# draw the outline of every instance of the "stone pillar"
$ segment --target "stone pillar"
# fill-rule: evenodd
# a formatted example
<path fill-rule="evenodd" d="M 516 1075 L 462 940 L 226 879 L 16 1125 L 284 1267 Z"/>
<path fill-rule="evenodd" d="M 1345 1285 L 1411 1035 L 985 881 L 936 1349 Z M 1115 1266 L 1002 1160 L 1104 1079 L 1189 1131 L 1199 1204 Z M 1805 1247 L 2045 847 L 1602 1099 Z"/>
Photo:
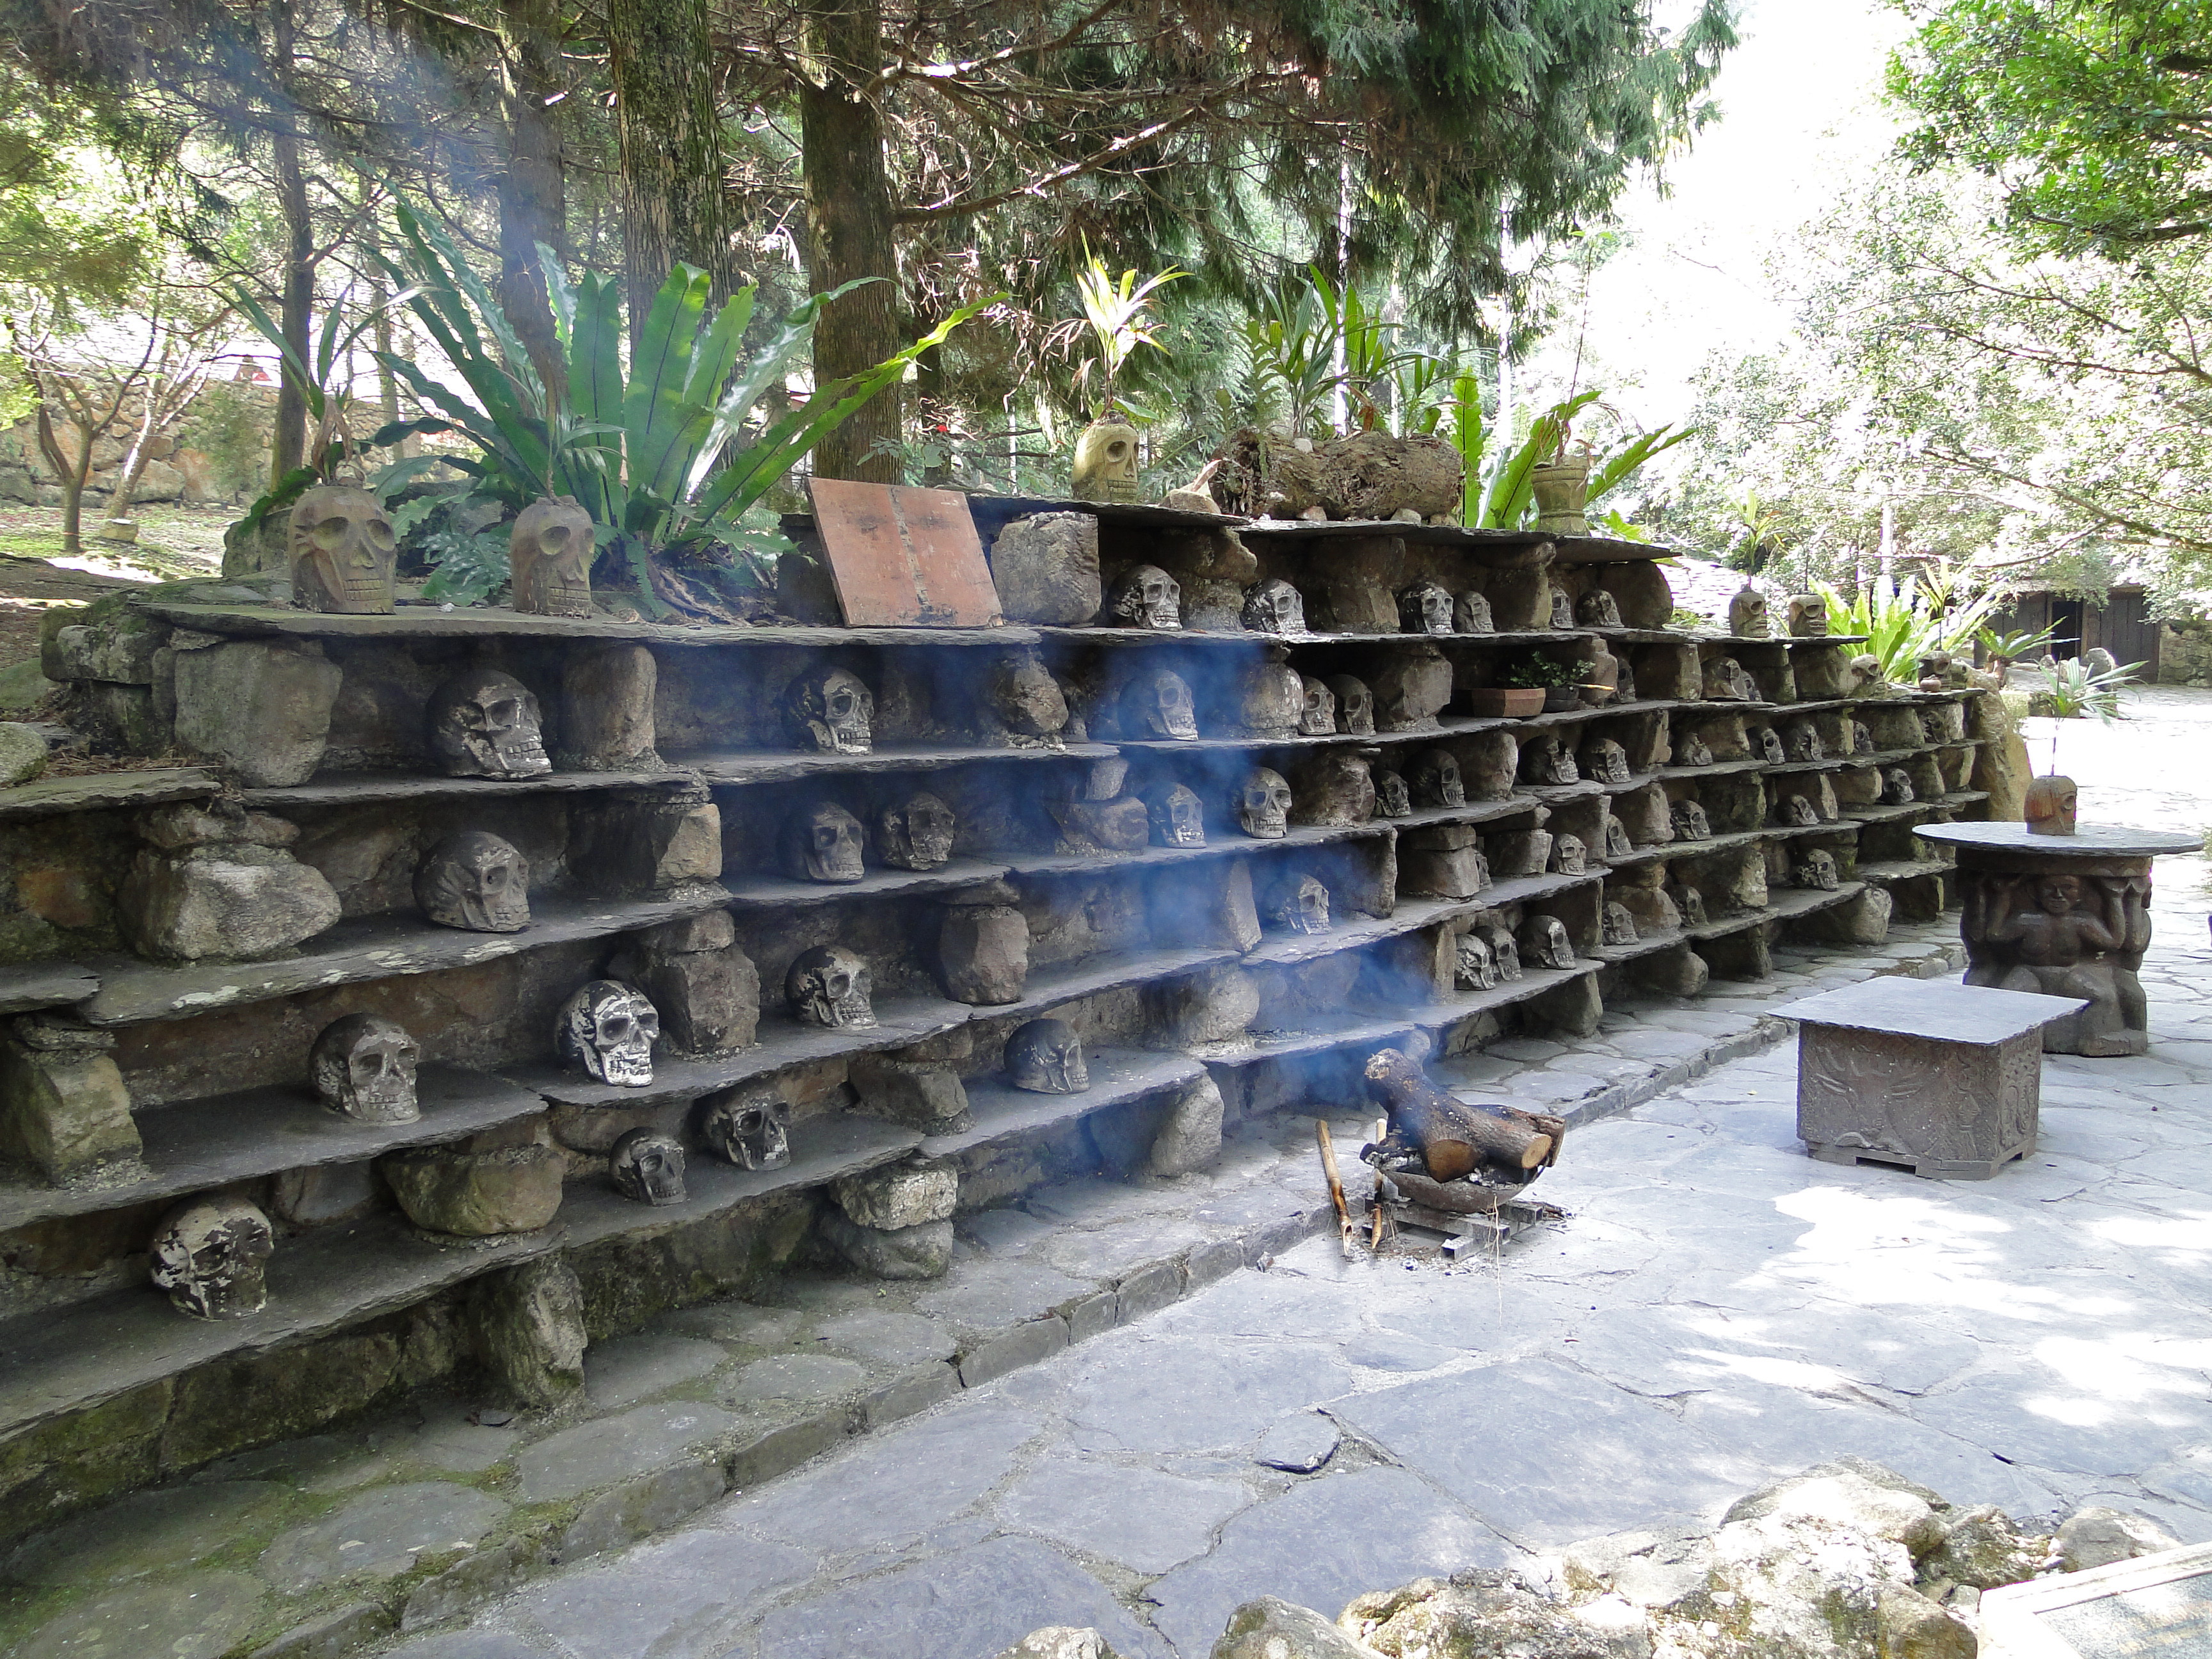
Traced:
<path fill-rule="evenodd" d="M 957 1064 L 969 1058 L 973 1051 L 973 1033 L 964 1025 L 903 1048 L 855 1055 L 848 1065 L 848 1079 L 860 1097 L 859 1109 L 872 1115 L 933 1133 L 951 1133 L 967 1127 L 970 1122 L 968 1101 Z"/>
<path fill-rule="evenodd" d="M 1174 1048 L 1242 1039 L 1260 1007 L 1258 984 L 1249 972 L 1233 966 L 1223 966 L 1145 986 L 1144 999 L 1151 1046 Z"/>
<path fill-rule="evenodd" d="M 507 1402 L 527 1408 L 557 1408 L 580 1401 L 583 1390 L 583 1358 L 586 1345 L 580 1285 L 567 1261 L 556 1255 L 487 1274 L 472 1286 L 466 1305 L 476 1359 L 494 1389 Z"/>
<path fill-rule="evenodd" d="M 628 642 L 598 650 L 574 650 L 567 657 L 562 684 L 557 763 L 567 769 L 611 772 L 659 769 L 663 763 L 656 748 L 655 702 L 658 664 L 645 645 Z"/>
<path fill-rule="evenodd" d="M 299 836 L 298 826 L 267 813 L 179 805 L 143 813 L 137 828 L 151 846 L 139 852 L 118 894 L 117 919 L 126 939 L 145 956 L 164 960 L 254 959 L 273 956 L 321 933 L 338 920 L 342 907 L 335 891 L 319 872 L 297 862 L 288 849 Z"/>
<path fill-rule="evenodd" d="M 114 1034 L 53 1014 L 37 1014 L 16 1020 L 0 1051 L 0 1152 L 37 1170 L 50 1182 L 60 1186 L 138 1160 L 143 1149 L 125 1081 L 111 1054 L 116 1042 Z"/>
<path fill-rule="evenodd" d="M 958 1198 L 958 1176 L 952 1164 L 912 1155 L 900 1162 L 837 1180 L 818 1219 L 823 1236 L 833 1249 L 857 1267 L 884 1279 L 917 1279 L 940 1277 L 950 1267 L 953 1231 L 951 1219 Z"/>
<path fill-rule="evenodd" d="M 1203 1074 L 1177 1094 L 1151 1146 L 1147 1168 L 1152 1175 L 1171 1177 L 1190 1173 L 1212 1164 L 1222 1146 L 1224 1101 L 1210 1074 Z"/>
<path fill-rule="evenodd" d="M 760 1010 L 760 981 L 756 966 L 737 944 L 733 921 L 726 910 L 716 909 L 637 933 L 627 952 L 613 966 L 616 975 L 639 985 L 659 1014 L 665 1034 L 678 1049 L 694 1054 L 731 1052 L 753 1046 Z"/>
<path fill-rule="evenodd" d="M 1018 896 L 1007 883 L 994 881 L 954 894 L 945 900 L 939 941 L 940 969 L 948 997 L 974 1006 L 996 1006 L 1020 1000 L 1029 969 L 1030 934 L 1027 921 L 1012 902 Z"/>
<path fill-rule="evenodd" d="M 286 787 L 307 782 L 322 762 L 342 674 L 317 643 L 282 640 L 231 641 L 179 630 L 170 642 L 174 652 L 175 732 L 178 744 L 235 771 L 249 787 Z"/>
<path fill-rule="evenodd" d="M 1455 899 L 1474 898 L 1489 882 L 1478 830 L 1471 825 L 1441 825 L 1401 831 L 1399 837 L 1397 888 L 1405 894 Z"/>

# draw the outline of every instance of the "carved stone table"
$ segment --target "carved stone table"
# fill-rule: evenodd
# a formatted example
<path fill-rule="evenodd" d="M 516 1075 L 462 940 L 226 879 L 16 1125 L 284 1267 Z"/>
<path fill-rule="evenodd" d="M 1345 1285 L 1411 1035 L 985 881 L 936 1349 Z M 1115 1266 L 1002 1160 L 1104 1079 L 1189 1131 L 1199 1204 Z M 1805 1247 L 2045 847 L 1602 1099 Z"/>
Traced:
<path fill-rule="evenodd" d="M 2145 999 L 2137 974 L 2152 934 L 2148 910 L 2153 857 L 2197 849 L 2199 839 L 2185 834 L 2085 825 L 2071 835 L 2033 834 L 2017 822 L 1923 824 L 1918 836 L 1955 847 L 1963 899 L 1961 932 L 1969 959 L 1965 984 L 2081 999 L 2089 1005 L 2079 1016 L 2055 1022 L 2044 1031 L 2045 1051 L 2096 1057 L 2142 1054 L 2148 1045 Z"/>
<path fill-rule="evenodd" d="M 1832 1163 L 1901 1164 L 1926 1177 L 1980 1180 L 1992 1178 L 2005 1163 L 2034 1151 L 2039 1120 L 2042 1028 L 2083 1007 L 2081 1000 L 1886 976 L 1789 1005 L 1787 1017 L 1799 1023 L 1798 1132 L 1812 1158 Z"/>

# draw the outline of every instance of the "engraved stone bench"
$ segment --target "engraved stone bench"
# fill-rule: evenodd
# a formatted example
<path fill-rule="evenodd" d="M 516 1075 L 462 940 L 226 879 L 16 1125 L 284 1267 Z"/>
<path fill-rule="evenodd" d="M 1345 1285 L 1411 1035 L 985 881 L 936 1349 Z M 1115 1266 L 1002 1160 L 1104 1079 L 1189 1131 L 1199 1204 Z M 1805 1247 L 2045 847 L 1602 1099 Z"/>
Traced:
<path fill-rule="evenodd" d="M 2008 1162 L 2033 1151 L 2038 1130 L 2043 1028 L 2086 1006 L 2077 1000 L 1886 975 L 1797 1002 L 1784 1012 L 1799 1024 L 1798 1133 L 1811 1157 L 1830 1163 L 1896 1164 L 1934 1178 L 1989 1180 Z"/>

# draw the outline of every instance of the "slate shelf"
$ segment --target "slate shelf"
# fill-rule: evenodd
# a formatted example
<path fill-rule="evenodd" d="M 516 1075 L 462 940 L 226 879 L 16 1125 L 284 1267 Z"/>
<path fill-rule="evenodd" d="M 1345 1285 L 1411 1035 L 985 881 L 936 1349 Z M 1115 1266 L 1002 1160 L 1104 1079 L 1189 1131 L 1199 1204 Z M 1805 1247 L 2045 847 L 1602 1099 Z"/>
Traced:
<path fill-rule="evenodd" d="M 1026 1019 L 1077 1000 L 1133 985 L 1163 980 L 1239 961 L 1238 952 L 1227 948 L 1190 948 L 1153 951 L 1112 951 L 1095 953 L 1075 963 L 1035 970 L 1030 975 L 1023 998 L 1015 1003 L 980 1007 L 973 1011 L 976 1018 Z"/>
<path fill-rule="evenodd" d="M 1656 769 L 1633 773 L 1624 781 L 1613 782 L 1585 775 L 1571 785 L 1519 785 L 1520 791 L 1548 805 L 1577 799 L 1630 793 L 1650 787 L 1659 781 L 1661 775 Z"/>
<path fill-rule="evenodd" d="M 1191 643 L 1242 646 L 1279 645 L 1295 649 L 1311 647 L 1376 647 L 1416 644 L 1512 647 L 1568 643 L 1603 631 L 1589 629 L 1432 634 L 1401 630 L 1385 633 L 1336 632 L 1316 629 L 1297 635 L 1279 635 L 1248 629 L 1158 629 L 1127 627 L 1046 627 L 1037 629 L 1048 641 L 1118 646 Z"/>
<path fill-rule="evenodd" d="M 1042 498 L 969 492 L 970 510 L 980 504 L 987 520 L 1003 524 L 1016 518 L 1048 513 L 1079 513 L 1104 523 L 1146 528 L 1224 529 L 1245 530 L 1256 522 L 1235 514 L 1212 513 L 1169 507 L 1163 503 L 1103 501 L 1066 498 Z M 811 515 L 790 515 L 811 521 Z"/>
<path fill-rule="evenodd" d="M 1607 639 L 1634 644 L 1664 643 L 1745 647 L 1776 646 L 1802 647 L 1863 643 L 1871 636 L 1836 635 L 1811 636 L 1785 635 L 1761 638 L 1703 634 L 1686 634 L 1667 630 L 1623 628 L 1591 629 Z"/>
<path fill-rule="evenodd" d="M 1603 878 L 1607 867 L 1594 864 L 1577 874 L 1551 873 L 1505 878 L 1469 899 L 1403 897 L 1391 915 L 1334 926 L 1326 933 L 1273 935 L 1244 955 L 1246 965 L 1288 965 L 1359 948 L 1454 919 L 1504 905 L 1532 902 Z"/>
<path fill-rule="evenodd" d="M 818 1061 L 914 1044 L 964 1024 L 978 1012 L 963 1004 L 931 997 L 878 998 L 874 1026 L 829 1028 L 804 1024 L 783 1015 L 762 1019 L 754 1046 L 724 1055 L 690 1059 L 656 1056 L 653 1082 L 643 1087 L 610 1086 L 582 1073 L 548 1065 L 511 1067 L 503 1073 L 509 1080 L 553 1104 L 588 1109 L 643 1109 L 692 1100 L 759 1077 Z"/>
<path fill-rule="evenodd" d="M 1409 820 L 1376 818 L 1360 824 L 1322 826 L 1291 826 L 1284 837 L 1267 839 L 1243 836 L 1240 833 L 1218 834 L 1210 829 L 1208 844 L 1200 848 L 1152 847 L 1132 853 L 1006 854 L 1008 872 L 1016 876 L 1052 878 L 1080 877 L 1111 872 L 1151 869 L 1217 857 L 1246 855 L 1275 849 L 1318 847 L 1382 834 L 1395 827 L 1403 827 Z"/>
<path fill-rule="evenodd" d="M 1613 868 L 1625 868 L 1653 861 L 1697 859 L 1749 846 L 1773 833 L 1769 828 L 1752 830 L 1727 832 L 1695 841 L 1673 841 L 1636 848 L 1628 855 L 1612 855 L 1608 861 Z"/>
<path fill-rule="evenodd" d="M 1910 803 L 1844 807 L 1839 810 L 1843 817 L 1862 823 L 1891 822 L 1911 817 L 1925 811 L 1941 809 L 1954 809 L 1989 799 L 1988 791 L 1951 792 L 1941 797 L 1920 799 Z"/>
<path fill-rule="evenodd" d="M 616 789 L 676 789 L 696 781 L 687 771 L 664 769 L 612 773 L 556 772 L 529 778 L 503 779 L 445 776 L 424 774 L 378 773 L 331 774 L 298 786 L 247 788 L 242 793 L 248 805 L 264 809 L 339 807 L 402 800 L 463 799 L 544 794 L 587 793 Z"/>
<path fill-rule="evenodd" d="M 1587 953 L 1594 959 L 1609 965 L 1620 965 L 1690 944 L 1695 936 L 1686 929 L 1679 926 L 1655 932 L 1640 932 L 1636 943 L 1626 945 L 1599 945 Z"/>
<path fill-rule="evenodd" d="M 387 915 L 338 922 L 294 957 L 249 963 L 166 965 L 120 957 L 94 958 L 89 966 L 100 981 L 98 991 L 78 1005 L 78 1012 L 95 1024 L 118 1026 L 191 1015 L 343 984 L 416 975 L 468 966 L 547 945 L 600 938 L 702 913 L 726 903 L 728 894 L 718 885 L 706 885 L 644 900 L 617 901 L 532 896 L 532 924 L 525 931 L 507 935 L 438 927 L 410 916 Z"/>
<path fill-rule="evenodd" d="M 1767 770 L 1764 761 L 1746 759 L 1739 761 L 1717 761 L 1703 766 L 1670 765 L 1658 769 L 1656 775 L 1658 780 L 1693 781 L 1705 778 Z"/>
<path fill-rule="evenodd" d="M 31 820 L 90 811 L 144 807 L 208 798 L 221 791 L 222 778 L 213 770 L 197 768 L 163 768 L 137 771 L 117 771 L 36 780 L 0 789 L 0 822 Z"/>
<path fill-rule="evenodd" d="M 1596 971 L 1601 963 L 1587 956 L 1578 956 L 1574 966 L 1559 969 L 1525 967 L 1520 978 L 1448 1000 L 1417 1004 L 1406 1010 L 1407 1023 L 1413 1028 L 1427 1031 L 1441 1031 L 1477 1015 L 1521 1002 Z"/>
<path fill-rule="evenodd" d="M 634 1240 L 654 1237 L 781 1193 L 816 1187 L 895 1161 L 924 1143 L 921 1132 L 855 1113 L 841 1113 L 795 1122 L 789 1130 L 791 1161 L 781 1170 L 747 1171 L 702 1151 L 686 1158 L 684 1202 L 664 1206 L 645 1205 L 622 1196 L 602 1176 L 567 1188 L 559 1218 L 565 1229 L 563 1249 L 573 1250 L 613 1239 Z"/>
<path fill-rule="evenodd" d="M 306 1085 L 276 1085 L 190 1102 L 137 1108 L 134 1113 L 144 1149 L 144 1178 L 112 1185 L 60 1188 L 43 1186 L 11 1170 L 0 1174 L 0 1231 L 48 1218 L 104 1212 L 214 1188 L 285 1170 L 367 1159 L 398 1148 L 451 1141 L 544 1111 L 542 1100 L 495 1077 L 432 1062 L 418 1069 L 419 1121 L 389 1125 L 360 1123 L 328 1110 Z"/>
<path fill-rule="evenodd" d="M 788 781 L 811 777 L 927 771 L 984 763 L 1107 759 L 1117 753 L 1110 744 L 1070 743 L 1059 749 L 923 744 L 878 744 L 872 753 L 862 755 L 771 750 L 734 750 L 696 752 L 670 757 L 672 763 L 696 774 L 696 781 L 714 788 Z"/>
<path fill-rule="evenodd" d="M 1870 884 L 1882 885 L 1930 875 L 1955 874 L 1956 866 L 1939 860 L 1890 860 L 1858 864 L 1853 872 L 1856 878 Z"/>
<path fill-rule="evenodd" d="M 1418 808 L 1402 817 L 1373 820 L 1374 824 L 1389 826 L 1400 830 L 1449 825 L 1476 824 L 1529 815 L 1544 802 L 1534 794 L 1518 793 L 1502 800 L 1468 801 L 1459 806 Z"/>
<path fill-rule="evenodd" d="M 974 1125 L 969 1129 L 933 1135 L 921 1142 L 922 1152 L 932 1157 L 956 1156 L 993 1143 L 1056 1127 L 1100 1110 L 1194 1082 L 1204 1073 L 1202 1064 L 1188 1055 L 1103 1047 L 1085 1053 L 1091 1086 L 1079 1095 L 1045 1094 L 1019 1090 L 996 1076 L 968 1083 L 967 1094 Z"/>
<path fill-rule="evenodd" d="M 0 1325 L 0 1436 L 114 1398 L 132 1389 L 220 1360 L 263 1354 L 297 1346 L 416 1303 L 452 1285 L 549 1253 L 564 1243 L 561 1220 L 537 1233 L 481 1239 L 445 1238 L 419 1232 L 396 1216 L 384 1216 L 281 1240 L 267 1267 L 268 1303 L 261 1312 L 235 1319 L 203 1322 L 180 1313 L 150 1284 L 109 1293 L 74 1305 L 23 1316 Z"/>
<path fill-rule="evenodd" d="M 1446 546 L 1474 553 L 1492 552 L 1516 553 L 1550 542 L 1564 547 L 1565 539 L 1547 532 L 1407 523 L 1396 520 L 1320 520 L 1255 519 L 1237 526 L 1241 537 L 1268 542 L 1288 542 L 1395 538 L 1419 544 Z M 1601 538 L 1583 538 L 1595 548 L 1637 547 L 1642 558 L 1665 557 L 1667 550 L 1636 544 L 1601 542 Z"/>
<path fill-rule="evenodd" d="M 994 860 L 956 859 L 931 871 L 912 871 L 894 867 L 870 866 L 858 883 L 829 883 L 763 875 L 725 880 L 732 908 L 757 909 L 808 907 L 855 899 L 886 899 L 942 893 L 1004 878 L 1009 866 Z"/>
<path fill-rule="evenodd" d="M 67 961 L 50 961 L 0 967 L 0 1014 L 11 1014 L 76 1004 L 99 992 L 100 981 L 90 969 Z"/>
<path fill-rule="evenodd" d="M 1263 1032 L 1245 1044 L 1210 1046 L 1196 1052 L 1206 1066 L 1231 1070 L 1263 1062 L 1301 1058 L 1359 1046 L 1379 1046 L 1406 1038 L 1417 1028 L 1409 1018 L 1357 1018 L 1310 1029 Z"/>

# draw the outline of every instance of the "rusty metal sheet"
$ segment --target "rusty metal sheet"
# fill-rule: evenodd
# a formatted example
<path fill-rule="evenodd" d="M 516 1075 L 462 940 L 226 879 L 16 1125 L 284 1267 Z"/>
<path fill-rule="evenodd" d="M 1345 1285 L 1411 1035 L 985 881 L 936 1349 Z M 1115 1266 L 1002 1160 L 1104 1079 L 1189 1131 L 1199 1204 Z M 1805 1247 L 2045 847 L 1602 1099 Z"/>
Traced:
<path fill-rule="evenodd" d="M 965 495 L 957 492 L 839 480 L 810 480 L 817 526 L 846 622 L 850 626 L 979 627 L 1001 623 L 1000 607 Z"/>

